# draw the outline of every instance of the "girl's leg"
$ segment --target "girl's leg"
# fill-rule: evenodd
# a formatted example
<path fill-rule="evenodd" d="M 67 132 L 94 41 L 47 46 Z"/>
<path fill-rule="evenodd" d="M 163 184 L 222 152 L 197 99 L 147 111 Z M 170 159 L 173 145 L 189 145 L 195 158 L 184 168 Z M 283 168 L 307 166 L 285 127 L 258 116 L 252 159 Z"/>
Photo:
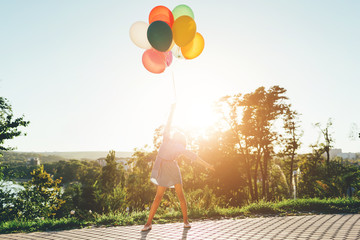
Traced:
<path fill-rule="evenodd" d="M 157 185 L 157 190 L 156 195 L 152 204 L 149 215 L 147 223 L 144 225 L 147 226 L 151 225 L 152 221 L 153 218 L 155 214 L 163 196 L 166 189 L 166 187 L 158 186 Z"/>
<path fill-rule="evenodd" d="M 189 224 L 188 220 L 187 211 L 187 205 L 186 200 L 184 195 L 183 190 L 182 184 L 175 184 L 175 190 L 177 194 L 178 198 L 180 202 L 181 210 L 182 210 L 183 218 L 185 224 Z"/>

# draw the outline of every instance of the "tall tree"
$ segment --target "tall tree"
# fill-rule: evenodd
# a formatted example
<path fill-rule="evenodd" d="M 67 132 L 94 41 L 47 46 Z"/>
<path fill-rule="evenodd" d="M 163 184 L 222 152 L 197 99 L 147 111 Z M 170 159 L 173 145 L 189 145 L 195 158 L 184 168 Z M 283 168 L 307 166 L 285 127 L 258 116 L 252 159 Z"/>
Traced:
<path fill-rule="evenodd" d="M 0 97 L 0 151 L 5 151 L 12 150 L 15 148 L 7 146 L 9 147 L 4 146 L 4 144 L 5 140 L 12 139 L 23 134 L 20 129 L 20 127 L 24 127 L 28 126 L 29 122 L 24 120 L 24 116 L 16 118 L 15 118 L 13 114 L 12 107 L 6 98 Z"/>
<path fill-rule="evenodd" d="M 148 152 L 143 149 L 137 149 L 127 163 L 129 167 L 126 187 L 127 191 L 127 199 L 130 206 L 130 211 L 139 210 L 143 210 L 146 206 L 150 206 L 154 196 L 155 192 L 155 185 L 149 181 L 152 167 L 154 161 L 156 157 L 157 151 Z"/>
<path fill-rule="evenodd" d="M 99 178 L 99 181 L 95 183 L 95 188 L 97 189 L 95 192 L 95 198 L 103 212 L 108 212 L 115 211 L 124 210 L 126 203 L 126 192 L 124 188 L 125 182 L 125 173 L 124 169 L 122 165 L 116 162 L 115 151 L 110 151 L 105 160 L 107 165 L 102 168 Z"/>
<path fill-rule="evenodd" d="M 330 132 L 330 129 L 332 125 L 332 120 L 330 117 L 327 122 L 326 127 L 322 128 L 320 123 L 319 122 L 314 125 L 320 130 L 320 131 L 324 139 L 324 142 L 319 144 L 321 147 L 326 154 L 326 165 L 329 166 L 330 156 L 330 150 L 333 146 L 334 140 Z"/>
<path fill-rule="evenodd" d="M 254 183 L 255 197 L 257 194 L 257 188 L 256 184 L 258 181 L 258 168 L 260 168 L 262 187 L 262 198 L 269 200 L 269 170 L 271 166 L 271 161 L 274 150 L 274 146 L 279 137 L 279 129 L 276 129 L 275 124 L 276 120 L 280 119 L 286 109 L 290 106 L 282 100 L 288 99 L 285 95 L 286 90 L 278 86 L 274 86 L 267 90 L 263 87 L 258 88 L 254 92 L 245 95 L 242 104 L 245 108 L 245 113 L 243 119 L 243 123 L 250 140 L 249 146 L 253 149 L 253 160 L 255 164 L 254 179 Z"/>
<path fill-rule="evenodd" d="M 303 133 L 300 129 L 299 114 L 295 111 L 294 111 L 289 108 L 287 108 L 284 115 L 284 126 L 285 134 L 282 140 L 284 147 L 283 151 L 281 153 L 284 157 L 285 168 L 287 171 L 287 178 L 289 189 L 289 196 L 292 196 L 294 187 L 293 184 L 293 174 L 295 162 L 295 157 L 299 148 L 301 144 L 300 139 Z"/>
<path fill-rule="evenodd" d="M 247 136 L 243 133 L 244 129 L 241 120 L 241 116 L 246 113 L 242 113 L 243 108 L 240 104 L 242 100 L 242 94 L 237 94 L 232 96 L 226 96 L 220 99 L 217 104 L 217 111 L 221 113 L 223 118 L 226 122 L 226 126 L 218 125 L 224 129 L 221 129 L 223 135 L 221 138 L 222 143 L 219 144 L 222 148 L 223 153 L 225 151 L 229 156 L 233 156 L 243 163 L 243 173 L 247 182 L 248 188 L 248 192 L 252 200 L 256 199 L 254 191 L 253 183 L 252 178 L 252 166 L 250 149 L 248 146 L 249 140 Z"/>
<path fill-rule="evenodd" d="M 274 86 L 267 90 L 263 87 L 260 87 L 253 92 L 243 95 L 239 94 L 222 98 L 219 102 L 219 109 L 233 134 L 235 141 L 230 141 L 234 144 L 233 148 L 239 156 L 244 162 L 249 191 L 252 200 L 258 200 L 259 194 L 258 180 L 261 180 L 262 186 L 262 198 L 268 199 L 269 195 L 269 171 L 274 150 L 274 146 L 280 135 L 275 126 L 276 121 L 279 120 L 289 106 L 284 100 L 287 100 L 285 89 L 278 86 Z M 257 176 L 261 173 L 261 177 Z"/>

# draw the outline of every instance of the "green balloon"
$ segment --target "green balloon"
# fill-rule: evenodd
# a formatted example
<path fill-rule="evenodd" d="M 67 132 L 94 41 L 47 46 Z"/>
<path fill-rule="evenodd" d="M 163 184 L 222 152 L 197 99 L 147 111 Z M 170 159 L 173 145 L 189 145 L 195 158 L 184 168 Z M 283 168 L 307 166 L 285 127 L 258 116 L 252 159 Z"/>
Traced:
<path fill-rule="evenodd" d="M 149 26 L 147 32 L 147 37 L 149 42 L 153 48 L 157 50 L 162 52 L 166 52 L 170 47 L 173 39 L 172 31 L 170 27 L 166 22 L 160 21 L 153 21 Z"/>
<path fill-rule="evenodd" d="M 189 16 L 194 19 L 194 14 L 191 8 L 188 6 L 184 4 L 182 4 L 177 6 L 173 9 L 172 13 L 174 17 L 174 21 L 175 20 L 179 17 L 185 15 Z"/>

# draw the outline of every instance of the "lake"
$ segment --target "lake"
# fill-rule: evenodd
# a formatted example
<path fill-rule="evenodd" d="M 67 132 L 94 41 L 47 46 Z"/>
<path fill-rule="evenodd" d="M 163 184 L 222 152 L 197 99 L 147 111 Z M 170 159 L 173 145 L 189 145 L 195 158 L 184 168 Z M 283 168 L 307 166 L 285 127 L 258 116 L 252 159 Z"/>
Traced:
<path fill-rule="evenodd" d="M 13 193 L 16 193 L 22 190 L 24 190 L 24 187 L 19 184 L 15 182 L 9 181 L 0 181 L 0 189 L 4 190 L 5 191 L 9 191 Z"/>

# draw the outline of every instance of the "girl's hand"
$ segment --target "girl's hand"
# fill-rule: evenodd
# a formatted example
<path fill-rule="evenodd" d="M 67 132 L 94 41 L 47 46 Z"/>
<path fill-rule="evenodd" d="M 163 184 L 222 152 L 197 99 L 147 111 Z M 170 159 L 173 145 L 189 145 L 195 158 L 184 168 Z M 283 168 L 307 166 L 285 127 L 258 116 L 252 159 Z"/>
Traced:
<path fill-rule="evenodd" d="M 209 165 L 207 168 L 213 171 L 215 171 L 215 169 L 213 165 Z"/>

